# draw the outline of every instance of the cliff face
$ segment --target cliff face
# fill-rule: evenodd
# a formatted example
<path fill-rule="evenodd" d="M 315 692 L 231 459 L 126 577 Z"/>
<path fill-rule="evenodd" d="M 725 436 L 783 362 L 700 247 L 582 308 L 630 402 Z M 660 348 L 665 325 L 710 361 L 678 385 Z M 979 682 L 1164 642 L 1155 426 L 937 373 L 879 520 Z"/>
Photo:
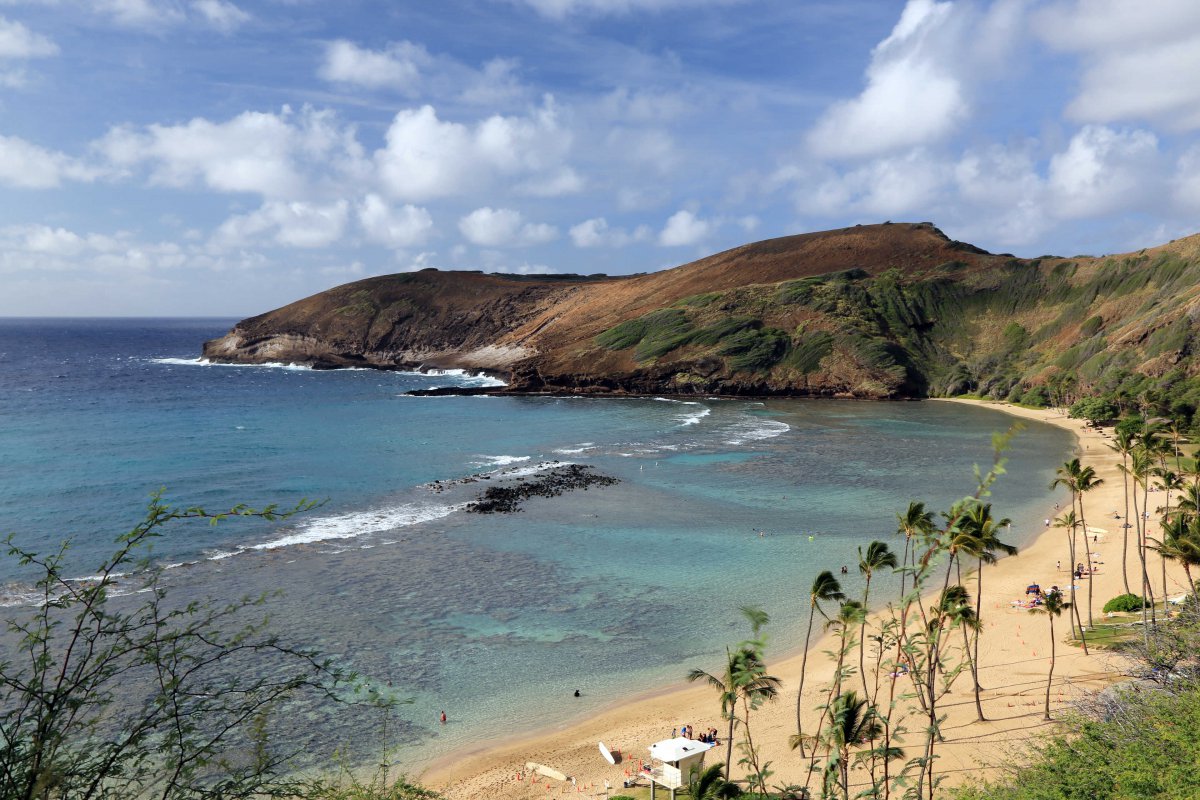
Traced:
<path fill-rule="evenodd" d="M 1193 375 L 1192 343 L 1200 301 L 1200 236 L 1123 257 L 1019 260 L 950 240 L 929 223 L 876 225 L 780 238 L 747 245 L 663 272 L 625 277 L 546 276 L 536 278 L 432 271 L 380 277 L 340 286 L 238 324 L 228 335 L 205 345 L 204 357 L 221 361 L 290 361 L 325 366 L 426 367 L 486 369 L 506 375 L 513 390 L 537 391 L 910 397 L 970 391 L 1002 396 L 1065 380 L 1095 381 L 1115 370 L 1139 376 Z"/>

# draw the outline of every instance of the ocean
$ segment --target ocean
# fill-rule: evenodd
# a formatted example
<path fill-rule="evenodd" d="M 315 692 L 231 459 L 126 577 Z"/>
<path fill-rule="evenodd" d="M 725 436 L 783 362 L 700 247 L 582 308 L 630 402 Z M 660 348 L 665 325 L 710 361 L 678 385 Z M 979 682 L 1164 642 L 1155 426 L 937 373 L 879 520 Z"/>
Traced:
<path fill-rule="evenodd" d="M 725 399 L 405 396 L 412 388 L 488 385 L 485 376 L 203 364 L 198 359 L 201 343 L 226 332 L 235 320 L 211 319 L 0 320 L 0 532 L 43 552 L 69 537 L 68 571 L 86 577 L 141 516 L 151 494 L 161 489 L 170 504 L 219 510 L 237 503 L 292 505 L 307 497 L 324 505 L 292 520 L 183 526 L 154 545 L 177 596 L 229 598 L 281 589 L 270 607 L 276 629 L 413 698 L 390 728 L 402 763 L 417 765 L 452 750 L 560 724 L 658 687 L 678 684 L 691 666 L 715 669 L 723 648 L 747 633 L 737 608 L 750 603 L 769 611 L 770 655 L 793 651 L 802 642 L 809 585 L 817 572 L 849 564 L 846 589 L 858 589 L 856 549 L 877 537 L 901 548 L 894 515 L 916 499 L 939 511 L 974 490 L 973 466 L 990 464 L 992 434 L 1009 428 L 1011 418 L 992 410 L 943 403 Z M 1007 471 L 994 489 L 995 514 L 1014 520 L 1007 539 L 1017 545 L 1038 533 L 1055 468 L 1073 454 L 1074 438 L 1056 427 L 1033 423 L 1013 441 Z M 488 484 L 548 469 L 555 464 L 586 464 L 621 483 L 528 500 L 519 514 L 467 514 L 463 507 Z M 313 709 L 294 725 L 317 760 L 339 747 L 369 748 L 380 743 L 372 727 Z M 0 559 L 0 601 L 10 613 L 29 600 L 26 574 L 10 559 Z"/>

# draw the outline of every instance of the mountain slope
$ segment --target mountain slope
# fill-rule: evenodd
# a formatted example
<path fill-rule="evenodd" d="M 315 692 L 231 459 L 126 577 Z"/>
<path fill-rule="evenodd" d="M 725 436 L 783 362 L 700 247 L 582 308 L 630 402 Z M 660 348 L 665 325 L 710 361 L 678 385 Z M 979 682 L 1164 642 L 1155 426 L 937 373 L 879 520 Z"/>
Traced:
<path fill-rule="evenodd" d="M 560 276 L 534 278 L 433 271 L 380 277 L 341 286 L 238 324 L 230 334 L 204 346 L 207 358 L 234 361 L 295 361 L 327 366 L 362 364 L 383 367 L 466 367 L 498 371 L 508 376 L 514 390 L 588 392 L 783 394 L 886 398 L 974 392 L 1000 397 L 1101 386 L 1110 391 L 1193 377 L 1198 369 L 1192 353 L 1200 300 L 1200 236 L 1125 256 L 1017 259 L 951 241 L 929 223 L 875 225 L 779 238 L 743 246 L 663 272 L 624 277 Z"/>

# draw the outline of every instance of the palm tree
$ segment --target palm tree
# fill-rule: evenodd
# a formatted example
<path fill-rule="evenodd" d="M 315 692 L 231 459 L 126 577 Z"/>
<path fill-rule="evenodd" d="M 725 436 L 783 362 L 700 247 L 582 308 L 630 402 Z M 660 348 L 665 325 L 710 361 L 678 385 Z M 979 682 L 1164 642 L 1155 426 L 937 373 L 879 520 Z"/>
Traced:
<path fill-rule="evenodd" d="M 695 781 L 690 784 L 688 788 L 689 795 L 692 800 L 727 800 L 740 797 L 744 794 L 738 785 L 727 780 L 722 774 L 725 764 L 717 763 L 704 770 Z"/>
<path fill-rule="evenodd" d="M 872 576 L 878 570 L 886 568 L 896 569 L 897 561 L 895 554 L 891 552 L 886 543 L 879 541 L 872 541 L 868 546 L 865 553 L 861 547 L 858 548 L 859 558 L 859 569 L 865 578 L 865 583 L 862 603 L 865 610 L 869 607 L 869 593 Z M 860 676 L 862 680 L 864 691 L 864 698 L 870 694 L 867 682 L 865 668 L 865 630 L 867 618 L 864 613 L 860 629 L 859 645 L 860 663 Z"/>
<path fill-rule="evenodd" d="M 1075 541 L 1077 528 L 1079 523 L 1074 509 L 1057 517 L 1054 522 L 1055 527 L 1067 529 L 1068 533 L 1069 568 L 1072 572 L 1072 578 L 1070 582 L 1070 590 L 1071 602 L 1067 606 L 1074 609 L 1074 619 L 1069 613 L 1068 618 L 1074 636 L 1077 630 L 1085 654 L 1089 654 L 1088 648 L 1082 622 L 1079 616 L 1078 607 L 1075 603 L 1075 593 L 1076 589 L 1074 577 L 1075 561 Z"/>
<path fill-rule="evenodd" d="M 1093 587 L 1094 583 L 1091 577 L 1093 567 L 1086 523 L 1083 506 L 1083 495 L 1101 485 L 1104 481 L 1096 476 L 1094 468 L 1090 466 L 1083 466 L 1078 458 L 1066 462 L 1056 471 L 1056 478 L 1051 482 L 1050 489 L 1063 485 L 1071 491 L 1073 506 L 1078 502 L 1080 526 L 1082 527 L 1089 574 L 1088 593 L 1088 626 L 1093 628 L 1092 606 Z"/>
<path fill-rule="evenodd" d="M 765 674 L 766 667 L 757 648 L 745 643 L 735 650 L 726 649 L 725 673 L 720 678 L 697 668 L 690 670 L 685 677 L 688 682 L 703 681 L 716 690 L 720 699 L 722 717 L 729 721 L 725 778 L 729 777 L 728 767 L 731 762 L 734 730 L 737 719 L 737 708 L 739 701 L 760 698 L 755 705 L 763 699 L 772 698 L 778 693 L 779 680 Z"/>
<path fill-rule="evenodd" d="M 864 698 L 860 699 L 853 690 L 838 696 L 831 705 L 830 726 L 821 732 L 821 743 L 828 748 L 829 756 L 825 770 L 825 790 L 828 795 L 835 781 L 844 800 L 849 800 L 850 749 L 859 747 L 879 737 L 883 731 L 877 712 Z"/>
<path fill-rule="evenodd" d="M 1179 562 L 1184 570 L 1193 595 L 1196 591 L 1195 583 L 1192 576 L 1191 567 L 1200 565 L 1200 518 L 1178 516 L 1164 520 L 1162 540 L 1148 539 L 1154 543 L 1150 548 L 1158 552 L 1163 561 L 1170 560 Z"/>
<path fill-rule="evenodd" d="M 838 581 L 830 571 L 823 571 L 814 580 L 810 590 L 810 616 L 806 633 L 805 650 L 803 655 L 796 710 L 797 730 L 797 736 L 802 736 L 802 702 L 811 632 L 816 613 L 820 612 L 824 618 L 828 619 L 820 606 L 821 601 L 841 601 L 845 599 Z M 805 755 L 802 742 L 800 746 L 802 759 Z"/>
<path fill-rule="evenodd" d="M 924 503 L 911 501 L 904 515 L 897 514 L 898 528 L 897 533 L 905 537 L 905 548 L 900 567 L 908 567 L 910 548 L 915 557 L 915 548 L 912 548 L 912 540 L 916 537 L 924 537 L 932 534 L 936 528 L 933 511 L 926 511 Z M 902 572 L 901 577 L 900 596 L 904 597 L 906 573 Z"/>
<path fill-rule="evenodd" d="M 1142 612 L 1144 637 L 1148 642 L 1147 611 L 1152 622 L 1156 622 L 1156 612 L 1154 606 L 1154 594 L 1148 574 L 1145 507 L 1148 503 L 1148 488 L 1153 464 L 1151 455 L 1142 443 L 1131 454 L 1129 473 L 1134 478 L 1135 486 L 1133 494 L 1133 503 L 1135 522 L 1135 530 L 1138 540 L 1138 549 L 1142 574 L 1142 593 L 1143 601 Z M 1143 508 L 1139 509 L 1137 490 L 1140 486 L 1143 491 Z"/>
<path fill-rule="evenodd" d="M 1182 478 L 1175 472 L 1166 468 L 1165 448 L 1160 454 L 1160 466 L 1155 472 L 1159 480 L 1158 489 L 1165 491 L 1165 502 L 1164 507 L 1158 510 L 1162 512 L 1161 523 L 1165 530 L 1166 522 L 1171 518 L 1171 492 L 1180 490 L 1183 485 Z M 1168 590 L 1166 572 L 1166 557 L 1162 557 L 1162 552 L 1158 551 L 1160 555 L 1160 562 L 1164 604 L 1164 612 L 1169 620 L 1170 616 L 1170 606 L 1166 601 Z"/>
<path fill-rule="evenodd" d="M 1015 555 L 1018 549 L 999 540 L 999 530 L 1011 524 L 1011 519 L 994 520 L 991 515 L 991 504 L 977 503 L 968 509 L 963 519 L 974 535 L 974 539 L 963 550 L 977 558 L 977 590 L 975 598 L 975 616 L 977 620 L 981 618 L 983 564 L 995 563 L 997 559 L 996 553 L 1000 552 L 1009 555 Z M 978 625 L 974 630 L 969 658 L 973 680 L 978 721 L 985 721 L 981 703 L 979 678 L 979 642 L 982 626 Z M 964 626 L 964 637 L 967 630 Z"/>
<path fill-rule="evenodd" d="M 1128 549 L 1129 515 L 1129 484 L 1128 459 L 1135 446 L 1135 439 L 1131 432 L 1125 429 L 1117 428 L 1114 443 L 1109 447 L 1122 456 L 1121 470 L 1124 486 L 1124 501 L 1125 505 L 1122 553 L 1122 576 L 1126 595 L 1131 593 L 1128 578 L 1128 565 L 1127 561 Z"/>
<path fill-rule="evenodd" d="M 1052 681 L 1056 657 L 1056 639 L 1054 631 L 1054 619 L 1059 616 L 1064 608 L 1068 608 L 1071 604 L 1063 602 L 1061 591 L 1052 591 L 1046 596 L 1043 606 L 1030 609 L 1030 613 L 1040 614 L 1045 613 L 1049 619 L 1050 631 L 1051 655 L 1045 701 L 1045 708 L 1044 717 L 1046 721 L 1051 720 L 1050 709 L 1050 700 Z"/>
<path fill-rule="evenodd" d="M 844 678 L 845 658 L 854 642 L 853 630 L 861 625 L 866 613 L 865 607 L 856 600 L 847 600 L 840 605 L 837 615 L 828 619 L 825 628 L 834 630 L 839 642 L 835 671 L 830 689 L 818 723 L 818 731 L 822 730 L 831 711 L 833 702 L 842 692 L 842 683 Z M 810 756 L 811 766 L 815 766 L 816 754 L 815 747 Z"/>

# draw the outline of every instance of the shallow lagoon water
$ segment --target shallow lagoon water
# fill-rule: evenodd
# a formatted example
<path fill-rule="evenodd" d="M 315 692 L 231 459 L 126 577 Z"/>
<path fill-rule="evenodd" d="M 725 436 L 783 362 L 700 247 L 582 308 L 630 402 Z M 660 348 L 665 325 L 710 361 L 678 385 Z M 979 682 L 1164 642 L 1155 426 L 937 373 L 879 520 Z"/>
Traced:
<path fill-rule="evenodd" d="M 1003 413 L 948 404 L 672 398 L 611 399 L 402 396 L 409 388 L 480 383 L 468 377 L 196 364 L 200 343 L 227 330 L 231 320 L 0 321 L 0 530 L 17 532 L 24 543 L 48 548 L 68 534 L 76 539 L 71 566 L 88 575 L 117 533 L 134 525 L 149 493 L 166 486 L 169 501 L 210 507 L 326 498 L 322 508 L 283 523 L 189 526 L 155 545 L 163 562 L 192 564 L 171 571 L 170 580 L 181 596 L 231 596 L 282 588 L 272 608 L 278 626 L 414 698 L 401 712 L 402 757 L 416 762 L 451 749 L 558 723 L 680 679 L 689 666 L 713 668 L 721 650 L 746 632 L 736 608 L 754 603 L 771 612 L 772 651 L 782 654 L 801 642 L 808 585 L 818 570 L 850 564 L 849 590 L 856 589 L 856 548 L 877 537 L 899 545 L 894 515 L 915 498 L 938 510 L 973 490 L 972 466 L 991 461 L 991 434 L 1012 424 Z M 1074 446 L 1069 433 L 1035 424 L 1015 439 L 1008 467 L 992 498 L 999 515 L 1012 517 L 1014 543 L 1037 533 L 1054 471 Z M 429 484 L 484 473 L 493 479 L 538 469 L 553 460 L 588 464 L 623 481 L 616 486 L 530 500 L 521 514 L 480 516 L 458 510 L 486 481 L 433 490 Z M 370 740 L 369 726 L 334 728 L 317 713 L 298 728 L 314 750 Z M 0 563 L 8 602 L 20 602 L 21 574 L 12 564 Z M 435 724 L 444 708 L 452 723 Z"/>

